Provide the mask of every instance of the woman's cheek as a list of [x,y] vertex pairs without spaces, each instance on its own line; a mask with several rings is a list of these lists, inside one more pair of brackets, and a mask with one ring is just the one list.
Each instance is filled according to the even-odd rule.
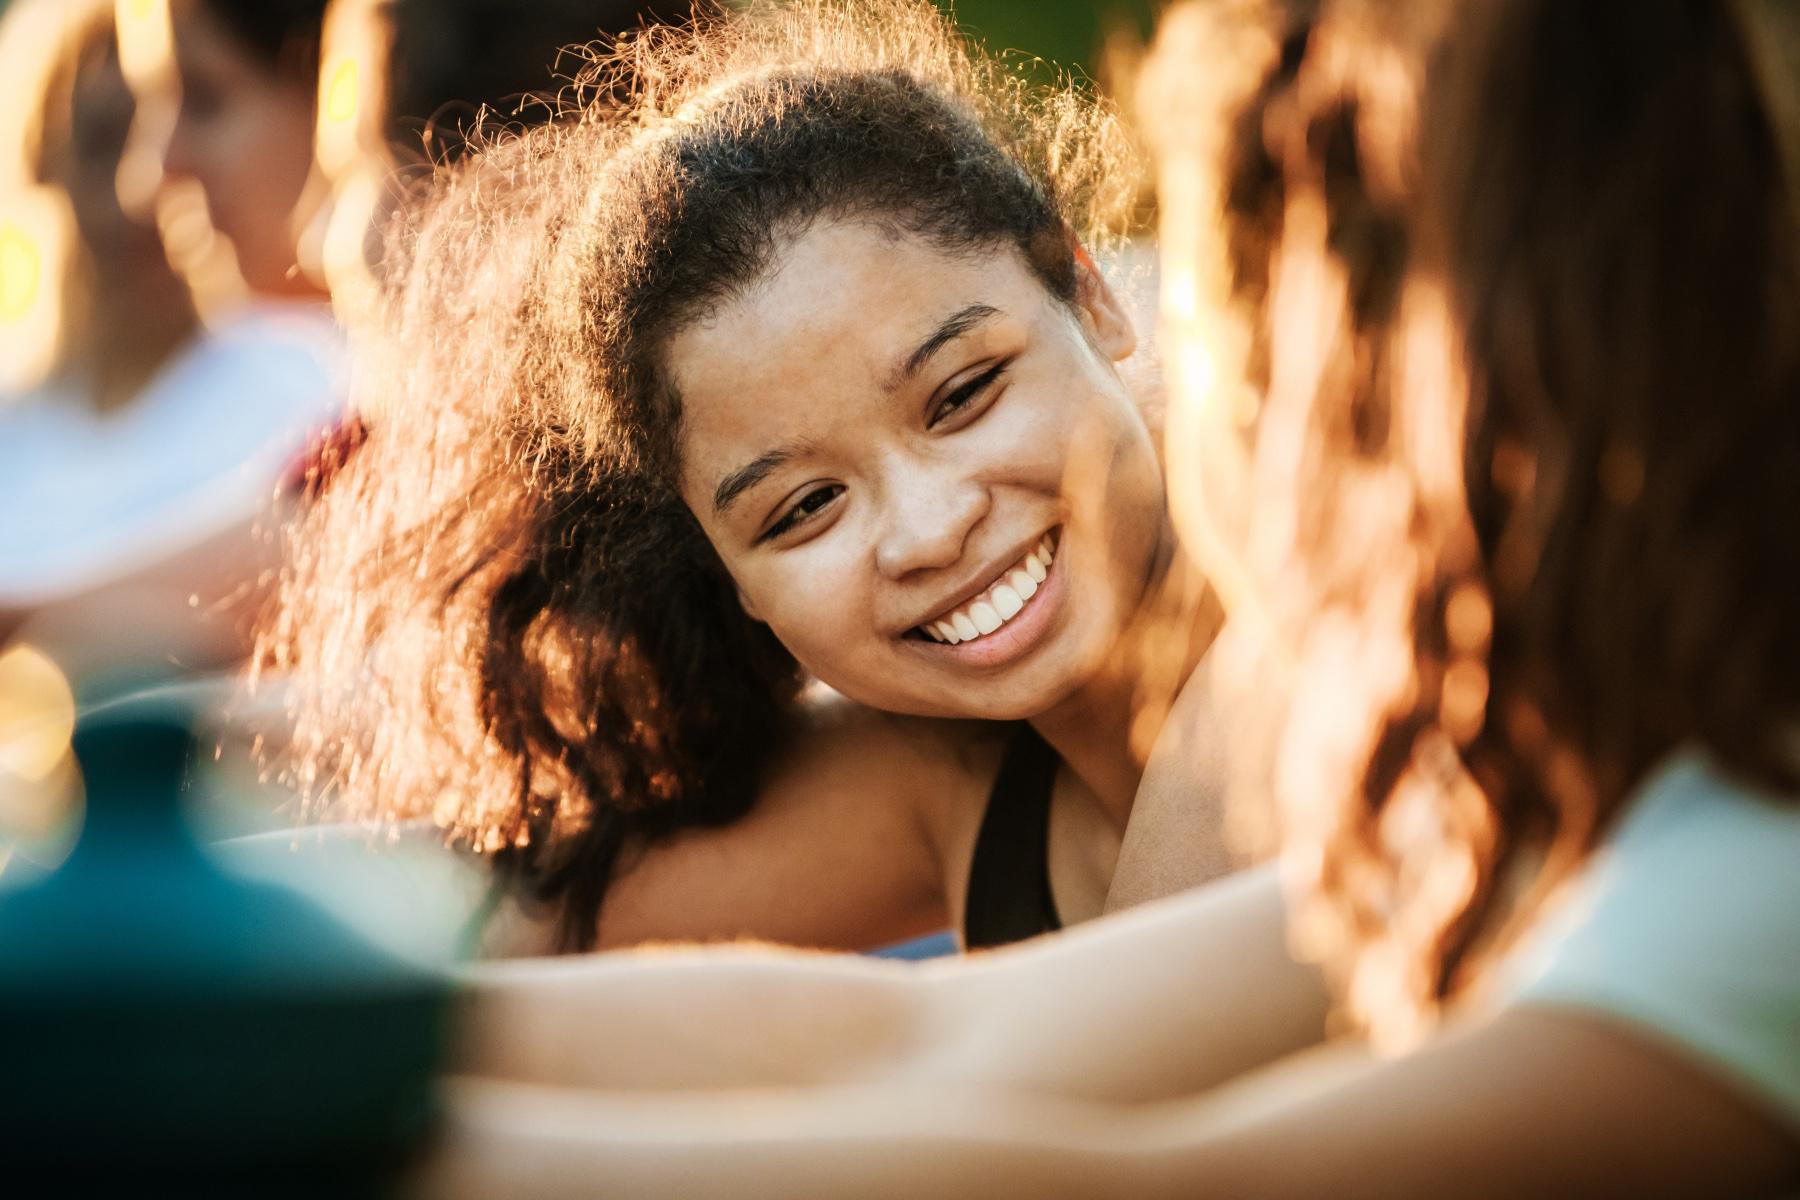
[[841,566],[824,555],[808,555],[803,549],[786,552],[791,556],[779,573],[773,572],[746,587],[745,594],[753,611],[811,674],[826,678],[841,673],[847,662],[852,661],[863,638],[869,635],[867,598]]

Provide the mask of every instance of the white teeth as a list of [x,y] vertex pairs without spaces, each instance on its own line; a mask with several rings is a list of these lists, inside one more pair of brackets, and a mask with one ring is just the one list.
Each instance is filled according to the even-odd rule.
[[1013,569],[990,586],[988,591],[951,615],[921,626],[919,630],[934,640],[953,645],[992,633],[1021,612],[1027,603],[1038,592],[1052,562],[1054,549],[1047,534]]

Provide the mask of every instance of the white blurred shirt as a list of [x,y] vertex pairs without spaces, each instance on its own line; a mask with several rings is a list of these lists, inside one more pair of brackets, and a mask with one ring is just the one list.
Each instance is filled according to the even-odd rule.
[[322,304],[258,304],[198,337],[171,359],[132,403],[112,414],[95,413],[81,397],[50,389],[0,405],[0,607],[35,607],[130,575],[255,517],[268,508],[283,476],[312,438],[340,419],[348,387],[342,336]]
[[1800,801],[1760,795],[1723,774],[1698,753],[1675,757],[1644,784],[1612,835],[1589,862],[1567,897],[1531,935],[1507,968],[1513,1002],[1578,1008],[1614,1018],[1678,1050],[1766,1102],[1793,1127],[1800,1127]]

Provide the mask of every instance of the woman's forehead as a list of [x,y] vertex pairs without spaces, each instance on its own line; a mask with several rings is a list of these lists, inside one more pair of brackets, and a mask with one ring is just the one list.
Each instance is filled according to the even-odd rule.
[[863,222],[836,221],[814,225],[781,248],[763,277],[672,337],[667,362],[685,408],[763,386],[779,388],[838,382],[875,386],[944,315],[978,303],[1023,316],[1049,296],[1015,249],[1004,245],[953,253],[922,237]]
[[919,346],[950,317],[979,308],[1022,319],[1031,316],[1050,296],[1015,249],[1005,245],[953,253],[924,238],[859,220],[817,223],[782,246],[765,277],[672,337],[667,362],[682,403],[688,464],[698,470],[715,442],[741,450],[746,441],[815,436],[819,424],[853,417],[855,409],[878,399]]

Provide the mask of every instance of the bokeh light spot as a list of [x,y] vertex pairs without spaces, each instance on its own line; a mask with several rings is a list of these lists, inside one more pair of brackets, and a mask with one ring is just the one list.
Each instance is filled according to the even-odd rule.
[[324,93],[323,113],[330,124],[342,125],[352,123],[357,115],[359,96],[359,79],[358,64],[354,58],[345,58],[329,70]]
[[0,319],[12,324],[21,321],[33,310],[41,290],[43,270],[43,254],[35,239],[15,221],[0,222]]
[[59,764],[68,751],[76,719],[73,692],[59,667],[49,658],[29,645],[17,645],[0,654],[0,774],[32,782],[44,780]]

